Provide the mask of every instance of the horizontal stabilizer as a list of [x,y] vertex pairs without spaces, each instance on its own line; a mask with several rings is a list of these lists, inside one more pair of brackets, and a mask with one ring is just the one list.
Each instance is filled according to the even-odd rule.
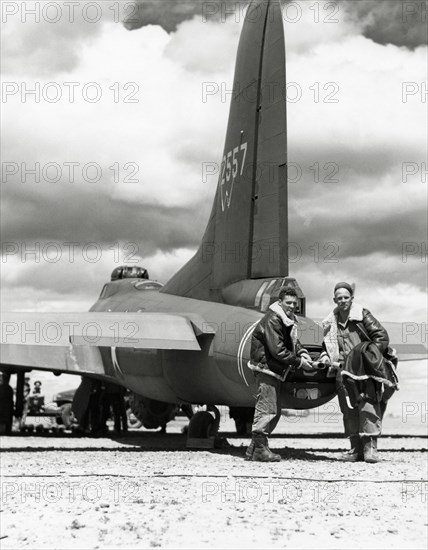
[[2,344],[36,345],[49,346],[67,346],[71,344],[83,346],[110,347],[126,347],[144,349],[173,349],[200,350],[191,322],[186,316],[160,313],[140,313],[87,312],[83,313],[7,313],[2,316]]
[[[380,322],[388,333],[389,339],[389,346],[395,350],[398,357],[399,361],[404,361],[423,360],[428,358],[426,323],[405,322],[401,323],[391,322]],[[318,318],[316,321],[319,325],[319,331],[315,331],[318,337],[317,340],[318,345],[322,343],[322,321]]]
[[26,368],[74,374],[84,374],[105,375],[105,370],[103,364],[100,350],[96,347],[70,346],[48,346],[29,344],[5,344],[1,343],[1,366],[19,371]]
[[387,330],[390,340],[390,346],[395,349],[400,361],[422,360],[428,358],[426,323],[405,322],[401,323],[386,322],[381,325]]
[[64,372],[105,374],[100,348],[126,348],[160,350],[185,350],[200,351],[197,335],[214,332],[212,327],[198,316],[181,314],[149,313],[83,312],[85,313],[6,313],[2,315],[1,329],[1,366],[9,368],[31,368]]

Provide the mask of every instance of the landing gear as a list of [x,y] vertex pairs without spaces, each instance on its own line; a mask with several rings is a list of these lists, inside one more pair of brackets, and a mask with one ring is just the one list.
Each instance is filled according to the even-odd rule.
[[220,423],[220,413],[217,407],[213,406],[207,406],[207,411],[200,411],[193,415],[189,423],[187,435],[187,447],[195,449],[205,449],[222,448],[228,446],[227,440],[218,436],[218,431]]
[[234,419],[237,434],[242,435],[247,435],[251,434],[251,430],[254,416],[254,408],[246,407],[229,407],[229,414],[230,418]]
[[[204,411],[200,411],[193,415],[193,416],[190,420],[188,428],[188,438],[208,438],[215,435],[215,420],[212,414],[208,412]],[[217,428],[218,431],[218,425]]]

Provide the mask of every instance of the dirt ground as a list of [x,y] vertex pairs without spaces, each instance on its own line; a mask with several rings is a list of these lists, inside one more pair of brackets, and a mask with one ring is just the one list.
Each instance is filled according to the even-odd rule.
[[[166,435],[137,431],[119,439],[34,436],[2,437],[1,470],[2,515],[0,549],[35,548],[39,549],[180,548],[395,548],[418,549],[427,547],[427,457],[423,426],[410,435],[396,429],[396,436],[385,436],[380,442],[382,462],[373,465],[339,462],[338,457],[348,444],[340,435],[340,423],[328,422],[328,437],[317,437],[316,432],[326,432],[326,423],[315,417],[282,419],[276,436],[271,438],[271,446],[283,456],[281,463],[269,464],[246,462],[242,458],[249,439],[233,436],[231,420],[221,425],[232,447],[211,451],[190,451],[185,448],[186,438],[179,432],[186,421],[180,417],[170,425]],[[398,427],[397,422],[390,419],[388,425]]]

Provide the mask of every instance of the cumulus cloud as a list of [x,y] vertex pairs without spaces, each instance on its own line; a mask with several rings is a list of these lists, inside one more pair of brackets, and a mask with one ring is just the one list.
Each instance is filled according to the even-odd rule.
[[[315,22],[328,24],[332,34],[343,32],[343,23],[354,25],[358,28],[360,34],[380,44],[390,44],[412,48],[427,44],[428,34],[426,22],[427,13],[425,2],[410,2],[406,0],[341,0],[318,2],[311,4],[305,1],[281,0],[283,19],[288,23],[299,23],[296,27],[301,29],[301,24],[305,17]],[[223,22],[227,19],[242,22],[249,0],[161,0],[137,0],[124,15],[124,24],[130,31],[148,25],[160,25],[168,32],[174,32],[183,21],[196,18],[204,22]],[[312,28],[312,36],[323,35],[323,40],[329,40],[324,33],[318,33],[322,25],[318,24]],[[299,42],[306,42],[309,36],[299,32]]]
[[[400,268],[395,258],[385,255],[369,255],[362,260],[361,258],[350,259],[345,262],[331,263],[324,261],[315,262],[311,259],[303,257],[292,265],[293,273],[306,296],[307,304],[307,315],[312,318],[323,319],[333,309],[334,305],[332,298],[334,285],[339,281],[347,280],[356,284],[355,300],[371,311],[379,320],[394,322],[402,322],[409,321],[422,323],[426,322],[426,291],[416,287],[404,277],[397,277],[395,281],[385,277],[389,270],[395,271]],[[416,259],[409,268],[408,273],[413,269],[418,269],[418,263]],[[321,260],[327,256],[320,255]]]
[[413,49],[428,42],[427,11],[426,2],[410,2],[406,0],[341,0],[340,6],[344,9],[350,19],[361,25],[364,36],[371,39],[380,44],[390,44],[407,47]]
[[[192,250],[176,247],[172,253],[152,252],[131,242],[117,242],[106,243],[102,246],[98,243],[75,243],[75,246],[59,241],[52,242],[44,241],[32,243],[28,240],[17,248],[8,247],[7,265],[2,271],[2,281],[8,290],[3,297],[2,307],[6,310],[11,309],[23,311],[37,310],[42,311],[83,311],[89,309],[100,293],[104,284],[110,280],[110,275],[115,267],[125,264],[145,267],[153,280],[166,281],[192,254]],[[155,270],[150,269],[154,264]]]
[[[165,282],[190,256],[197,247],[210,211],[218,175],[205,176],[202,163],[218,163],[222,154],[238,36],[242,23],[233,16],[202,21],[193,2],[176,2],[170,11],[164,2],[148,2],[150,17],[137,32],[129,32],[121,25],[105,19],[96,31],[78,30],[57,31],[45,42],[45,27],[14,27],[16,49],[5,51],[5,79],[25,81],[30,88],[37,79],[42,89],[55,75],[64,97],[54,103],[42,95],[38,104],[31,95],[22,103],[21,91],[6,97],[2,157],[11,170],[4,178],[2,189],[3,240],[12,244],[2,270],[4,285],[8,290],[2,303],[5,309],[73,310],[90,307],[116,263],[127,260],[125,253],[115,259],[112,244],[136,243],[140,259],[152,277]],[[385,304],[385,294],[395,296],[401,308],[410,294],[405,310],[408,319],[420,318],[425,265],[416,252],[403,262],[403,242],[426,243],[424,167],[426,144],[424,120],[425,106],[420,91],[426,72],[426,47],[409,49],[366,36],[366,15],[340,9],[337,24],[315,23],[309,3],[305,3],[298,23],[285,22],[288,82],[301,94],[297,101],[288,101],[289,159],[302,173],[290,181],[290,240],[301,248],[302,256],[290,264],[290,274],[295,276],[308,296],[308,312],[321,316],[330,305],[329,298],[334,280],[353,277],[364,298],[378,316],[393,314],[393,307]],[[93,263],[83,260],[54,262],[19,259],[23,247],[53,243],[78,242],[77,253],[89,242],[96,242],[103,251],[102,260]],[[30,52],[39,33],[42,55],[31,68],[17,51]],[[99,101],[91,102],[83,97],[83,87],[94,81],[102,92]],[[43,168],[54,162],[62,168],[58,182],[44,181]],[[42,180],[38,183],[30,173],[22,183],[22,162],[30,169],[39,162]],[[83,172],[89,162],[102,169],[99,181],[88,181],[93,172]],[[338,263],[327,262],[328,243],[336,244]],[[74,102],[68,101],[64,82],[76,82]],[[408,81],[420,90],[403,98],[403,85]],[[65,163],[78,163],[72,183]],[[213,85],[217,93],[203,96],[205,85]],[[386,12],[378,9],[371,21],[387,17]],[[52,56],[47,74],[42,72],[44,60]],[[138,102],[125,102],[126,97],[136,98]],[[68,46],[55,36],[62,34]],[[385,291],[378,294],[379,280]]]
[[136,0],[131,9],[124,17],[124,24],[127,29],[134,30],[147,25],[160,25],[168,32],[174,32],[182,22],[195,18],[203,22],[212,21],[223,22],[228,18],[233,18],[238,21],[242,19],[245,9],[248,4],[248,0],[165,0]]
[[12,75],[43,77],[69,73],[76,68],[81,60],[85,44],[92,44],[101,31],[104,23],[116,21],[118,25],[122,25],[120,16],[114,14],[107,2],[78,3],[62,1],[45,3],[32,1],[22,2],[2,2],[2,72]]

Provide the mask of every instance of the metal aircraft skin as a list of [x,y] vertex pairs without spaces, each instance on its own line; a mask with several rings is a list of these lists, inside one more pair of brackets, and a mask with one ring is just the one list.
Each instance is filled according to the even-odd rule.
[[[256,383],[248,364],[252,330],[284,284],[295,286],[299,296],[299,326],[301,342],[311,351],[320,350],[322,337],[319,325],[305,316],[305,300],[295,280],[288,276],[287,193],[287,147],[285,89],[285,48],[282,14],[278,0],[253,0],[248,9],[238,48],[234,84],[220,177],[210,217],[200,247],[192,259],[164,286],[154,281],[129,276],[106,283],[90,312],[69,314],[4,314],[3,319],[1,369],[14,372],[31,368],[84,375],[116,382],[147,398],[170,403],[186,403],[254,407]],[[282,407],[299,409],[317,407],[335,397],[335,382],[324,374],[314,373],[313,378],[285,380],[282,390]],[[407,347],[410,354],[401,354],[401,358],[422,358],[428,350],[421,345]],[[400,325],[396,324],[393,328],[392,345],[400,341]]]

